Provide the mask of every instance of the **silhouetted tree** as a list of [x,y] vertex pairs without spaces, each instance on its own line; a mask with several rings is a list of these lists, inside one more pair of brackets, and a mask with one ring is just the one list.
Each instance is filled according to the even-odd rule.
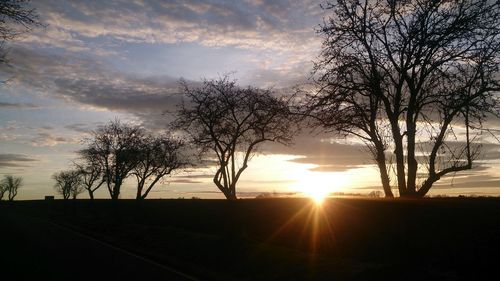
[[7,191],[7,187],[5,186],[4,185],[1,181],[0,184],[0,201],[2,200],[4,196]]
[[[431,1],[423,0],[401,1],[371,0],[340,0],[325,3],[324,8],[332,13],[319,30],[324,39],[322,52],[314,67],[320,91],[309,95],[307,115],[314,117],[314,124],[339,133],[357,137],[367,144],[380,170],[382,184],[386,196],[392,197],[391,184],[391,167],[394,172],[400,196],[421,197],[425,196],[434,183],[447,174],[471,169],[473,160],[477,157],[479,145],[476,145],[482,124],[487,112],[494,112],[496,100],[492,93],[499,89],[499,30],[500,23],[499,2],[484,0]],[[463,131],[460,135],[454,133],[458,130]]]
[[5,175],[3,179],[0,182],[0,200],[1,200],[6,192],[8,195],[8,199],[9,201],[13,201],[15,197],[16,197],[18,193],[18,189],[23,185],[23,181],[21,177],[15,177],[11,175]]
[[143,138],[139,150],[139,158],[137,164],[132,172],[135,176],[137,180],[137,190],[136,199],[145,199],[157,182],[174,171],[179,169],[187,165],[187,159],[181,155],[181,150],[184,146],[183,142],[175,139],[170,136],[165,134],[157,137],[150,135]]
[[82,184],[81,173],[77,170],[69,170],[65,171],[56,172],[52,177],[56,182],[54,186],[57,192],[63,196],[63,199],[67,200],[71,197],[74,199],[76,199],[78,195],[84,191]]
[[42,26],[38,19],[38,15],[35,10],[35,9],[28,7],[29,0],[2,0],[0,3],[0,65],[6,62],[5,42],[10,41],[21,34],[30,31],[33,27]]
[[139,152],[144,136],[144,130],[138,126],[123,124],[118,119],[103,126],[92,132],[92,137],[85,140],[88,147],[80,152],[84,155],[90,155],[102,169],[103,175],[112,199],[118,199],[120,194],[120,190],[123,182],[130,174],[133,169],[137,166],[139,159]]
[[192,142],[204,151],[212,151],[217,159],[218,167],[213,179],[214,183],[224,194],[227,199],[236,199],[236,185],[242,173],[248,166],[248,162],[258,145],[266,141],[277,142],[285,144],[289,143],[292,137],[290,115],[286,101],[275,97],[271,91],[258,89],[252,87],[240,88],[226,76],[217,80],[204,80],[202,87],[190,88],[185,81],[181,82],[183,93],[188,99],[188,103],[183,103],[180,108],[177,119],[173,124],[174,128],[185,130],[191,136]]
[[97,158],[86,150],[82,150],[79,152],[81,157],[81,162],[75,163],[76,168],[80,174],[82,186],[88,192],[90,199],[94,199],[94,192],[102,186],[106,182],[103,171],[103,166],[99,162]]

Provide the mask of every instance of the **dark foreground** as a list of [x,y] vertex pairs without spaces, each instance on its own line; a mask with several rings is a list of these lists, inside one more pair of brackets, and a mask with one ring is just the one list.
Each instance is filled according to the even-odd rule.
[[319,280],[479,280],[498,276],[498,262],[500,258],[500,199],[488,198],[467,199],[447,198],[415,201],[409,200],[330,199],[319,208],[306,199],[278,199],[225,201],[219,200],[147,200],[139,203],[131,200],[110,201],[106,200],[52,201],[1,202],[0,207],[0,262],[3,276],[15,276],[14,280],[30,279],[61,280],[127,280]]

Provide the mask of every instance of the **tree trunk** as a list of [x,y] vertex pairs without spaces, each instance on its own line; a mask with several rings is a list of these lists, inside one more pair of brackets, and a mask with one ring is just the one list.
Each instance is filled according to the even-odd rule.
[[236,194],[230,193],[229,194],[225,194],[226,198],[226,199],[231,200],[237,200]]
[[394,196],[391,189],[389,177],[386,164],[386,160],[384,148],[382,142],[376,142],[375,145],[376,153],[375,157],[375,161],[376,161],[380,172],[381,180],[385,196],[385,197],[389,198],[393,198]]
[[141,195],[141,199],[145,199],[148,195],[149,193],[156,184],[162,177],[163,176],[157,176],[149,185],[144,193],[144,194]]
[[382,184],[385,196],[385,197],[389,198],[393,198],[394,196],[392,192],[390,184],[389,177],[385,161],[385,159],[382,161],[377,160],[377,164],[379,168],[381,179]]
[[115,186],[113,188],[111,196],[112,201],[113,200],[115,200],[119,199],[120,188]]
[[219,187],[219,188],[223,193],[225,195],[226,199],[231,200],[235,200],[237,199],[236,194],[235,192],[232,192],[230,188],[226,187]]
[[396,170],[398,187],[400,196],[404,196],[406,193],[406,181],[405,170],[404,153],[402,140],[404,136],[401,136],[400,129],[398,124],[398,120],[396,118],[395,120],[391,119],[390,121],[391,125],[391,130],[395,146],[395,150],[394,153],[396,157]]
[[418,197],[424,197],[428,192],[434,183],[440,178],[433,175],[430,175],[420,188],[417,193]]
[[136,196],[136,200],[138,200],[142,199],[142,187],[138,187],[137,189]]
[[225,178],[224,179],[224,184],[222,184],[218,178],[218,175],[216,174],[213,179],[213,181],[215,184],[224,195],[225,195],[226,199],[231,200],[235,200],[237,199],[235,189],[234,185],[232,188],[226,184],[227,182]]
[[[407,121],[407,167],[408,169],[407,174],[406,197],[416,197],[416,179],[418,167],[418,164],[415,158],[415,138],[416,130],[415,125],[412,121]],[[409,118],[413,116],[407,117]]]
[[117,180],[114,185],[112,191],[113,191],[112,195],[112,199],[114,200],[118,200],[119,199],[121,184],[122,182],[118,180]]
[[92,201],[94,199],[94,195],[92,190],[89,189],[88,191],[89,197]]

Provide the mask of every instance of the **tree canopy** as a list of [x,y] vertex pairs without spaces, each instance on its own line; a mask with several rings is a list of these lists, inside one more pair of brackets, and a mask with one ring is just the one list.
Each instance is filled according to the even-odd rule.
[[168,134],[163,134],[158,136],[148,135],[144,137],[139,149],[139,158],[137,164],[131,173],[137,178],[137,190],[136,199],[145,199],[154,186],[161,180],[175,171],[188,165],[190,161],[182,153],[184,146],[184,142],[174,138]]
[[328,2],[323,6],[330,15],[318,31],[324,40],[321,54],[315,64],[316,81],[320,90],[309,95],[306,112],[315,125],[349,136],[355,136],[367,144],[379,168],[382,183],[386,196],[393,197],[391,170],[395,173],[395,183],[401,196],[424,196],[436,181],[448,174],[472,168],[472,161],[477,158],[482,125],[488,113],[496,114],[497,98],[494,94],[499,88],[500,13],[498,1],[477,0],[441,1],[430,1],[341,0]]
[[97,165],[102,168],[103,177],[106,183],[109,192],[112,199],[118,199],[120,195],[121,187],[125,179],[131,175],[131,171],[136,167],[139,161],[140,148],[145,132],[140,126],[124,124],[117,119],[99,128],[91,133],[91,137],[85,140],[87,147],[79,152],[80,154],[93,160],[93,165]]
[[52,177],[55,181],[54,187],[57,193],[61,194],[65,200],[70,198],[76,199],[78,195],[84,191],[82,184],[82,180],[81,175],[79,170],[68,170],[66,171],[62,171],[55,173]]
[[181,105],[176,120],[173,124],[175,128],[184,130],[191,137],[191,141],[204,152],[211,152],[210,156],[216,159],[217,169],[212,180],[227,199],[237,199],[236,186],[241,175],[248,166],[248,162],[257,149],[258,145],[267,141],[288,144],[293,136],[291,117],[286,99],[277,98],[270,90],[264,90],[251,87],[242,88],[237,86],[235,81],[226,76],[216,80],[204,80],[201,87],[190,87],[186,82],[182,82],[183,92],[188,101]]
[[16,196],[17,196],[19,188],[23,185],[23,179],[20,177],[16,177],[12,175],[5,175],[3,179],[0,182],[0,200],[2,199],[5,193],[7,193],[8,199],[9,201],[13,201]]

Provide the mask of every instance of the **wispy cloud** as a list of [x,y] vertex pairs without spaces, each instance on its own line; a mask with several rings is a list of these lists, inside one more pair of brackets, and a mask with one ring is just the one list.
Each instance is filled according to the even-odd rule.
[[139,1],[72,1],[63,3],[53,0],[42,0],[34,3],[47,27],[25,35],[19,42],[25,46],[61,49],[68,56],[75,54],[91,57],[96,56],[105,57],[113,56],[117,59],[127,59],[121,47],[145,44],[152,45],[195,44],[209,48],[232,47],[246,51],[251,63],[256,64],[258,69],[250,74],[253,82],[266,86],[287,86],[303,80],[309,74],[312,59],[318,54],[321,44],[321,40],[314,30],[322,20],[324,13],[317,1],[293,1],[289,0],[269,1],[200,1],[196,0],[180,1],[143,0]]
[[43,126],[36,129],[37,133],[32,139],[31,137],[30,144],[35,147],[50,147],[62,144],[78,143],[79,139],[72,136],[65,135],[63,136],[60,131],[50,126]]
[[20,154],[1,154],[0,152],[0,168],[15,167],[28,167],[31,162],[37,161],[37,160],[26,155]]
[[74,142],[71,140],[61,136],[52,135],[51,133],[45,132],[39,132],[38,135],[31,140],[31,144],[36,147],[56,146],[56,145],[65,143],[69,143]]
[[131,43],[164,43],[195,42],[209,46],[231,45],[243,48],[271,49],[277,51],[300,48],[305,50],[309,45],[318,43],[311,40],[303,40],[314,38],[311,29],[321,21],[322,11],[316,1],[213,1],[182,0],[162,1],[157,0],[125,1],[78,1],[64,2],[49,0],[43,0],[36,3],[43,20],[48,26],[48,31],[31,34],[24,38],[25,42],[36,43],[61,47],[89,48],[83,41],[89,38],[109,39]]
[[74,123],[64,126],[65,130],[66,129],[80,133],[88,133],[94,129],[99,125],[103,125],[100,123],[96,124],[78,123]]
[[[79,58],[72,56],[65,56],[35,51],[25,48],[16,48],[11,50],[11,58],[16,61],[15,67],[3,69],[4,72],[13,77],[7,86],[14,88],[19,86],[28,87],[44,93],[53,97],[64,99],[70,102],[112,110],[120,110],[133,113],[142,114],[154,113],[159,114],[166,110],[172,110],[181,99],[176,93],[179,87],[178,80],[167,76],[149,77],[139,77],[122,73],[105,66],[97,60]],[[10,104],[5,103],[4,107],[29,106],[25,104]]]
[[34,104],[28,103],[17,103],[1,102],[0,100],[0,110],[1,108],[8,109],[34,109],[39,108],[39,106]]

